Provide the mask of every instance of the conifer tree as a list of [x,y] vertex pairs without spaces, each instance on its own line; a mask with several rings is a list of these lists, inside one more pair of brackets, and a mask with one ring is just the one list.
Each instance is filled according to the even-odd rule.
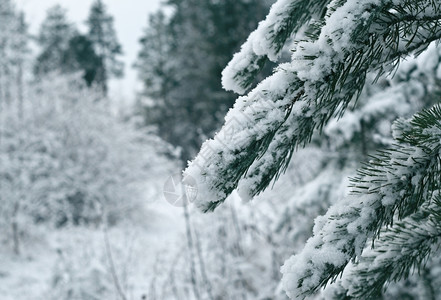
[[233,105],[235,95],[222,89],[221,84],[221,71],[232,53],[237,50],[250,30],[254,29],[259,19],[263,17],[268,7],[267,1],[261,0],[252,2],[243,0],[204,1],[200,0],[172,0],[166,2],[168,8],[172,8],[173,12],[168,18],[161,12],[151,16],[148,27],[140,41],[142,46],[136,65],[140,78],[144,85],[143,100],[147,97],[153,101],[147,101],[141,108],[147,124],[157,126],[159,135],[172,144],[182,149],[181,158],[185,162],[194,155],[205,137],[213,133],[221,123],[221,116]]
[[81,70],[83,73],[83,78],[87,85],[90,86],[98,80],[97,75],[98,71],[102,68],[102,60],[96,53],[94,49],[91,41],[84,35],[77,33],[69,40],[67,47],[63,53],[63,60],[61,68],[64,73],[68,73],[77,71]]
[[86,22],[88,26],[88,34],[87,36],[93,44],[95,51],[98,56],[102,61],[101,67],[97,69],[97,74],[96,74],[98,83],[101,87],[105,95],[107,92],[109,78],[113,76],[117,77],[121,77],[123,74],[124,65],[117,57],[122,54],[122,48],[119,42],[114,28],[113,17],[107,13],[106,7],[102,1],[103,0],[95,0],[91,6],[88,18]]
[[[235,188],[244,199],[250,199],[264,190],[283,173],[298,148],[306,145],[333,120],[344,116],[348,106],[360,97],[368,80],[380,81],[389,76],[405,58],[425,53],[430,45],[441,38],[441,4],[436,1],[382,0],[313,1],[293,0],[279,0],[273,6],[266,19],[250,37],[223,72],[223,87],[239,93],[245,93],[266,60],[277,60],[283,47],[290,37],[294,37],[292,61],[279,66],[273,74],[244,96],[238,98],[234,107],[226,116],[224,126],[214,138],[204,143],[199,154],[183,173],[197,180],[199,193],[195,203],[202,211],[215,210]],[[393,124],[393,142],[388,149],[379,152],[358,171],[359,175],[352,180],[351,194],[335,203],[324,216],[316,219],[312,237],[298,254],[286,261],[282,269],[282,286],[290,298],[305,298],[336,279],[353,259],[356,263],[346,271],[351,273],[341,285],[340,296],[359,298],[375,297],[386,283],[408,277],[414,267],[420,270],[439,246],[440,227],[439,198],[440,167],[441,107],[436,105],[408,119],[400,119]],[[435,79],[440,76],[437,65]],[[429,98],[430,104],[437,101]],[[363,250],[372,246],[373,250]]]
[[[20,125],[23,119],[24,71],[24,65],[27,59],[28,49],[28,36],[24,13],[18,11],[12,1],[8,0],[0,0],[0,146],[7,138],[7,134],[4,133],[4,128],[10,126],[9,120],[6,120],[9,115],[17,120]],[[10,208],[6,217],[11,220],[10,224],[14,252],[18,255],[20,251],[19,240],[19,232],[17,218],[22,205],[20,196],[12,199],[0,192],[0,200],[1,206]],[[17,148],[23,147],[23,139],[17,138]],[[19,156],[18,168],[22,167],[23,158]],[[6,167],[7,163],[2,162],[1,165]]]
[[155,99],[154,102],[148,102],[140,103],[139,108],[141,115],[147,124],[154,124],[158,127],[158,132],[163,139],[169,141],[173,141],[173,134],[170,123],[170,117],[165,115],[165,111],[175,111],[174,115],[176,118],[180,111],[177,106],[179,104],[172,102],[172,92],[176,87],[178,83],[177,65],[176,61],[168,58],[172,57],[173,49],[176,49],[176,42],[170,33],[168,21],[163,11],[158,12],[149,16],[149,26],[145,29],[144,34],[140,40],[141,49],[138,54],[138,58],[134,66],[138,72],[138,76],[143,84],[143,89],[141,97]]
[[66,14],[66,10],[59,5],[55,5],[48,10],[46,17],[41,26],[37,41],[41,51],[36,60],[34,68],[34,73],[38,76],[49,73],[49,72],[60,71],[64,63],[64,54],[69,45],[69,40],[75,35],[75,28],[68,20]]
[[82,72],[84,81],[90,86],[94,83],[102,84],[102,78],[97,73],[101,74],[103,67],[103,61],[102,57],[98,56],[95,50],[94,45],[87,35],[80,34],[73,24],[68,21],[66,14],[66,10],[59,5],[56,5],[48,10],[46,18],[41,26],[37,41],[38,44],[41,49],[34,66],[34,72],[37,77],[45,76],[52,72],[57,72],[65,74],[69,74],[77,72]]
[[13,2],[9,0],[1,0],[0,3],[0,103],[10,103],[14,100],[21,101],[23,89],[20,83],[23,79],[23,65],[29,52],[28,43],[29,37],[25,20],[24,14],[16,9]]

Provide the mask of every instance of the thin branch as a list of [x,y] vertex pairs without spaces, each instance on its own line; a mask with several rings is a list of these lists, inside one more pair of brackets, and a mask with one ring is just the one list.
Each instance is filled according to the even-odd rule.
[[127,300],[127,298],[123,290],[122,289],[119,279],[117,275],[115,266],[112,254],[109,240],[108,235],[108,231],[106,219],[103,219],[103,232],[105,245],[106,255],[109,263],[110,271],[114,284],[118,294],[122,300]]

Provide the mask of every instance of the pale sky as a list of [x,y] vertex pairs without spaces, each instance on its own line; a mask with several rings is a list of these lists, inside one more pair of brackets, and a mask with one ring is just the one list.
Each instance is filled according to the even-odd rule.
[[[110,88],[110,92],[120,100],[126,99],[129,103],[131,101],[136,87],[136,73],[132,66],[139,49],[138,41],[141,36],[143,28],[146,28],[148,14],[157,10],[162,0],[103,0],[107,7],[109,13],[114,16],[115,27],[119,40],[123,47],[124,55],[123,59],[125,63],[125,79],[112,82]],[[40,25],[46,14],[46,10],[50,7],[56,4],[60,4],[67,9],[70,21],[76,23],[80,30],[84,29],[84,22],[88,16],[89,8],[94,0],[15,0],[19,8],[24,10],[32,33],[36,33]]]

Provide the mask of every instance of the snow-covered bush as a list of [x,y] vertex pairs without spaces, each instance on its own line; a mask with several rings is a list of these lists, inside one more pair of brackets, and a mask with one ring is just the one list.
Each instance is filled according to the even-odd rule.
[[124,122],[112,113],[107,102],[92,90],[84,87],[79,76],[68,77],[55,75],[30,86],[26,95],[21,118],[17,106],[12,104],[4,106],[0,131],[0,157],[1,167],[0,171],[1,213],[10,223],[19,216],[26,219],[19,222],[49,223],[59,227],[67,223],[76,224],[99,224],[105,214],[107,221],[113,222],[128,213],[143,206],[147,189],[151,189],[145,182],[158,174],[161,161],[167,171],[167,160],[158,153],[161,142],[147,133],[136,129],[130,122]]

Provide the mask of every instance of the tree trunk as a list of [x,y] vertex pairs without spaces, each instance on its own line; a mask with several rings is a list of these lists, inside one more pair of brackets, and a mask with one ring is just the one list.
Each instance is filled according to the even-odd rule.
[[17,219],[19,210],[19,202],[15,202],[13,207],[12,218],[12,224],[11,222],[12,230],[13,246],[13,250],[14,254],[19,255],[20,255],[19,233],[18,223]]

